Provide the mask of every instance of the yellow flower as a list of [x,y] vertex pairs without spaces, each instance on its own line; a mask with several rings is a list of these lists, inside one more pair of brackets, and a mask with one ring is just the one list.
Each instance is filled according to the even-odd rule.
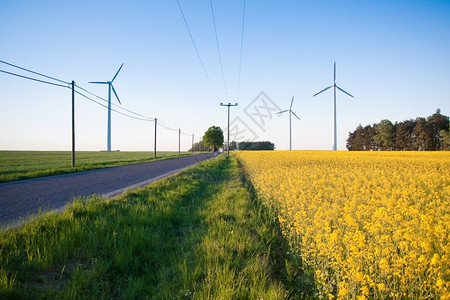
[[432,258],[431,261],[431,265],[437,265],[439,262],[439,255],[435,253]]
[[347,286],[346,282],[342,282],[344,281],[340,282],[338,291],[338,295],[339,297],[343,297],[347,295],[349,292],[347,288]]

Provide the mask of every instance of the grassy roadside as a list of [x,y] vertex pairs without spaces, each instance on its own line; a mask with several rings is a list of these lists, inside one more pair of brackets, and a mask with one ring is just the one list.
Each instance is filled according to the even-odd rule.
[[[102,168],[129,164],[140,163],[154,160],[154,152],[130,152],[82,151],[76,152],[76,164],[74,168],[71,168],[71,151],[0,151],[0,182],[4,182],[48,176]],[[157,159],[174,157],[178,157],[178,152],[157,152]],[[191,155],[191,152],[182,152],[181,156]]]
[[9,230],[0,234],[0,298],[42,299],[47,298],[66,299],[70,298],[99,299],[121,298],[128,299],[286,299],[299,291],[292,288],[298,270],[286,254],[287,249],[277,230],[275,219],[257,200],[245,184],[236,158],[218,157],[174,176],[108,201],[103,201],[96,197],[76,200],[73,205],[60,214],[46,214],[17,230]]

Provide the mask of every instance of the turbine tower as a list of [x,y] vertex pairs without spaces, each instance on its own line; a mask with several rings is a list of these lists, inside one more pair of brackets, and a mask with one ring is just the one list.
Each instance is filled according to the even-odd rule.
[[121,103],[117,94],[112,84],[115,79],[120,71],[123,65],[123,62],[122,64],[114,76],[111,81],[101,82],[90,82],[88,83],[101,84],[108,84],[108,110],[107,131],[107,151],[111,151],[111,90],[113,91],[120,105]]
[[313,95],[313,97],[333,87],[334,89],[334,140],[333,151],[336,151],[337,149],[337,129],[336,110],[336,88],[340,90],[342,92],[348,95],[353,98],[355,97],[353,96],[336,85],[336,62],[334,62],[334,78],[333,85],[328,87]]
[[297,119],[301,120],[300,119],[292,110],[292,107],[294,99],[294,96],[293,96],[291,101],[290,108],[288,110],[284,110],[277,113],[277,114],[281,114],[285,112],[289,112],[289,124],[290,142],[290,150],[292,150],[292,128],[291,119],[292,113]]

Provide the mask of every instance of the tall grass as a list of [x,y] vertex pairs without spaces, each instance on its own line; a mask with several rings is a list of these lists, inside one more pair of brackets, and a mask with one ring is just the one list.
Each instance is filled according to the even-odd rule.
[[[107,167],[144,162],[154,160],[154,152],[98,152],[86,151],[76,152],[76,164],[74,168],[71,167],[71,152],[67,151],[0,151],[0,182],[4,182],[25,179],[83,171]],[[160,159],[178,156],[178,152],[157,152],[157,159]],[[189,155],[190,153],[182,151],[181,156]]]
[[281,299],[293,296],[290,286],[296,267],[286,260],[286,249],[277,230],[276,218],[265,209],[245,185],[236,158],[219,157],[171,177],[113,199],[105,201],[95,196],[83,199],[77,199],[64,212],[43,215],[19,229],[10,229],[0,234],[0,298],[21,299],[68,298],[99,299]]

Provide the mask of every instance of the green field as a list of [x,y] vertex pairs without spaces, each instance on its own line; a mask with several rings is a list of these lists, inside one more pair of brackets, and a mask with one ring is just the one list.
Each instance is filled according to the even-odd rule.
[[[105,152],[107,151],[92,152],[84,151],[76,152],[76,161],[75,168],[71,168],[71,151],[0,151],[0,182],[5,182],[17,180],[33,178],[95,169],[150,161],[154,159],[154,152]],[[157,152],[157,159],[173,157],[178,157],[178,152]],[[181,152],[182,156],[192,154],[189,152]]]
[[276,216],[260,203],[236,158],[220,156],[173,176],[107,201],[95,196],[85,199],[78,199],[61,213],[45,214],[17,229],[9,229],[0,233],[0,299],[226,299],[281,299],[301,297],[302,292],[313,293],[314,283],[299,272],[300,267],[289,251],[279,231]]

